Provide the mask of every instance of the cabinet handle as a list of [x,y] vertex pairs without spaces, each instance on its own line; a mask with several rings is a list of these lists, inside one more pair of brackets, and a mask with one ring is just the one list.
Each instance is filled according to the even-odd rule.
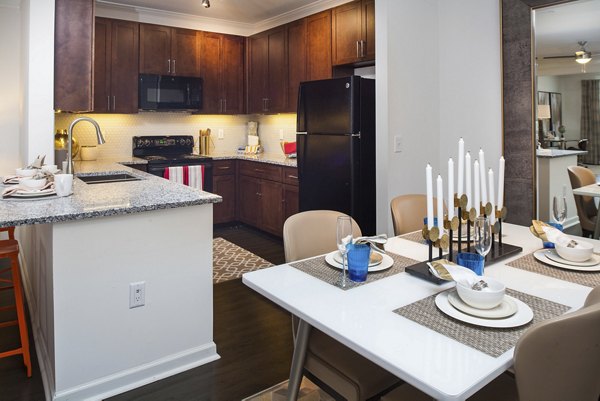
[[360,46],[359,42],[361,41],[356,41],[356,52],[357,58],[360,57],[360,52],[359,48]]
[[168,59],[168,73],[172,72],[171,71],[171,59]]
[[255,168],[254,171],[257,172],[264,172],[264,170],[262,169]]
[[224,108],[223,112],[226,113],[227,113],[227,108],[226,99],[223,99]]
[[113,95],[113,111],[117,110],[116,109],[116,96]]
[[288,175],[288,178],[294,179],[298,179],[298,177],[293,175]]
[[262,196],[262,193],[257,192],[256,195],[258,196]]
[[107,110],[110,111],[110,96],[107,96]]
[[172,61],[173,65],[173,69],[172,70],[173,74],[176,74],[176,63],[175,65],[176,60],[174,58]]
[[229,166],[222,166],[217,168],[220,170],[226,170],[230,168]]

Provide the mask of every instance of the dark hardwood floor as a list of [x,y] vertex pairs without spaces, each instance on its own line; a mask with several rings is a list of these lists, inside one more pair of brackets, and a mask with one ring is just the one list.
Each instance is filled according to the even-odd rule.
[[[291,362],[292,348],[291,318],[289,314],[242,284],[241,279],[237,279],[214,285],[214,339],[221,359],[211,363],[150,384],[108,399],[112,401],[139,400],[153,401],[237,401],[287,379]],[[0,401],[39,401],[44,399],[40,373],[35,355],[32,351],[34,362],[33,378],[27,379],[20,359],[16,357],[0,359]],[[222,237],[254,253],[275,264],[283,263],[284,257],[282,240],[245,226],[225,226],[215,228],[213,237]],[[14,335],[6,334],[7,328],[0,331],[0,349],[15,341]]]

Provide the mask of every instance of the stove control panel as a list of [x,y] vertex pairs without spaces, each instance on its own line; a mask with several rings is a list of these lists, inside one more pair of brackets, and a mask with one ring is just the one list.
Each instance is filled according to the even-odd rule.
[[179,148],[193,147],[194,143],[193,136],[189,136],[139,136],[133,137],[133,150],[137,149],[166,148],[170,148],[181,147]]

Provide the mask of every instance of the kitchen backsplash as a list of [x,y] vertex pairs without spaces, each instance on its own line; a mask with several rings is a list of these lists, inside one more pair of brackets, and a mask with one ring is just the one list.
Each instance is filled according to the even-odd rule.
[[[279,143],[281,131],[285,141],[295,141],[296,114],[223,116],[219,115],[191,115],[183,113],[161,113],[147,112],[136,114],[92,114],[88,115],[99,123],[106,140],[105,144],[98,147],[98,158],[115,158],[132,156],[132,137],[143,135],[193,135],[197,139],[200,129],[211,128],[215,153],[234,152],[240,146],[246,144],[246,122],[251,121],[259,121],[259,137],[266,153],[276,153],[281,152]],[[81,122],[74,128],[74,135],[81,145],[96,145],[95,131],[92,125],[86,122]],[[55,118],[55,129],[66,129],[74,119],[81,115],[69,114],[56,113]],[[223,139],[218,139],[219,128],[223,130]]]

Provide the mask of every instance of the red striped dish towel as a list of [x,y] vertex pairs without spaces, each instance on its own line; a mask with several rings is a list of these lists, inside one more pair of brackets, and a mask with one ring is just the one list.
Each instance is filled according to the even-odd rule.
[[164,178],[177,183],[190,186],[191,187],[202,190],[203,189],[204,175],[204,166],[200,165],[196,165],[192,166],[187,166],[171,167],[165,168],[163,175]]

